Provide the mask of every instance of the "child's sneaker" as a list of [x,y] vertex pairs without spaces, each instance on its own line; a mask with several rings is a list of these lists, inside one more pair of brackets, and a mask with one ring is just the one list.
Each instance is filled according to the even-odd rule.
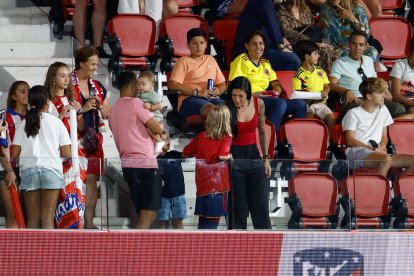
[[161,141],[159,142],[155,142],[155,154],[157,154],[161,153],[165,143],[163,142],[165,141]]

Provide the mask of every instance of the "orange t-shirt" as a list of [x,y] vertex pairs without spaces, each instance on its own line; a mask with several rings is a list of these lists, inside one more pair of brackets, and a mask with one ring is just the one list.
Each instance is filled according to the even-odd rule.
[[[204,55],[200,60],[196,60],[188,56],[182,57],[178,59],[174,67],[170,77],[170,81],[175,81],[179,83],[189,87],[193,89],[206,89],[208,79],[213,79],[215,85],[225,82],[225,78],[220,69],[216,61],[212,56],[208,55]],[[180,95],[178,99],[178,109],[180,109],[183,100],[189,96],[184,96]]]

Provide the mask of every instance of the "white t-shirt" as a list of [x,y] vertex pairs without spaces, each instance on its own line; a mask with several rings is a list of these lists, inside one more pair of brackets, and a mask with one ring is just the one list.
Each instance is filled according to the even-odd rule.
[[21,171],[22,171],[28,168],[41,167],[49,169],[53,171],[58,175],[61,176],[63,172],[62,161],[60,154],[60,146],[70,145],[71,141],[67,130],[61,120],[50,114],[46,113],[42,113],[39,132],[36,137],[28,137],[24,129],[26,123],[26,119],[22,122],[16,131],[13,142],[13,145],[17,145],[21,146],[21,151],[19,159],[19,166]]
[[401,80],[401,83],[405,83],[410,82],[414,85],[414,70],[408,63],[408,59],[403,59],[397,61],[392,68],[390,75],[392,77],[393,77],[397,78]]
[[350,130],[355,131],[355,138],[361,142],[369,145],[369,140],[374,140],[379,144],[381,141],[383,128],[388,126],[392,124],[393,120],[386,106],[378,107],[373,113],[366,112],[362,107],[357,107],[352,109],[347,112],[342,121],[342,125],[343,131]]
[[[359,85],[361,84],[363,75],[358,73],[358,70],[360,66],[359,61],[352,59],[348,56],[344,56],[334,62],[331,69],[330,76],[335,78],[339,80],[338,85],[347,89],[350,89],[357,98],[363,98],[359,90]],[[363,61],[361,67],[368,78],[377,77],[372,59],[370,57],[362,55],[362,59]]]

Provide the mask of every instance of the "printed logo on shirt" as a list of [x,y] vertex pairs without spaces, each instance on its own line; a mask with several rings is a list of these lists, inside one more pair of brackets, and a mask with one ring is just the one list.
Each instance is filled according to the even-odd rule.
[[265,69],[264,72],[266,76],[270,76],[270,73],[268,69]]
[[318,70],[317,75],[318,76],[321,78],[323,78],[323,74],[320,70],[319,72]]

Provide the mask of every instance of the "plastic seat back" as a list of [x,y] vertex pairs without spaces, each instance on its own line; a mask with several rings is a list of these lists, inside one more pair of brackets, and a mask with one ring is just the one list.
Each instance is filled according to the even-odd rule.
[[109,29],[116,35],[120,42],[121,48],[121,54],[133,57],[139,57],[151,55],[155,54],[156,30],[156,25],[154,20],[150,17],[146,15],[128,15],[118,15],[111,20],[109,24]]
[[230,64],[232,60],[232,51],[234,47],[235,37],[236,32],[238,24],[238,20],[224,19],[220,20],[216,20],[213,24],[213,32],[214,38],[221,42],[223,47],[224,47],[227,66],[230,66]]
[[302,206],[302,215],[314,217],[324,217],[336,214],[336,205],[338,192],[335,178],[327,174],[319,173],[304,173],[296,176],[289,181],[289,195],[291,196],[296,195]]
[[394,10],[402,7],[404,3],[404,1],[402,0],[380,0],[381,6],[383,11],[392,10]]
[[396,153],[401,154],[414,154],[414,148],[412,142],[414,135],[414,120],[395,120],[393,124],[388,127],[388,134],[389,138],[395,149]]
[[414,215],[414,175],[410,174],[412,175],[404,175],[400,177],[399,178],[395,183],[394,188],[394,195],[395,197],[400,196],[404,200],[407,207],[407,215],[413,217]]
[[173,51],[173,56],[178,57],[186,56],[190,55],[190,51],[187,47],[187,33],[189,29],[196,28],[201,28],[206,34],[208,37],[208,23],[201,17],[196,15],[186,14],[176,14],[165,19],[162,23],[161,29],[161,33],[165,33],[172,41]]
[[350,197],[355,203],[355,215],[358,216],[370,218],[384,216],[388,214],[389,206],[388,206],[390,198],[390,189],[388,179],[380,175],[372,173],[359,173],[353,175],[353,181],[348,181],[348,193]]
[[293,92],[292,86],[293,88],[293,83],[292,81],[293,77],[296,73],[296,71],[277,71],[276,74],[279,81],[281,85],[283,91],[282,96],[285,98],[290,99],[291,96]]
[[322,121],[315,119],[292,119],[281,126],[280,135],[283,143],[286,143],[292,147],[293,155],[293,160],[313,162],[327,159],[328,133],[327,126]]
[[[268,153],[267,153],[270,157],[270,159],[274,159],[275,146],[276,140],[276,133],[274,125],[270,121],[266,119],[265,122],[265,128],[266,136],[268,143]],[[259,152],[262,157],[263,157],[263,155],[260,143],[259,135],[259,131],[257,129],[256,131],[256,141]]]
[[409,52],[409,42],[412,36],[412,29],[410,23],[406,20],[402,18],[398,17],[379,17],[371,20],[370,24],[373,37],[380,41],[381,45],[383,46],[383,50],[380,56],[385,59],[398,59],[406,57]]

